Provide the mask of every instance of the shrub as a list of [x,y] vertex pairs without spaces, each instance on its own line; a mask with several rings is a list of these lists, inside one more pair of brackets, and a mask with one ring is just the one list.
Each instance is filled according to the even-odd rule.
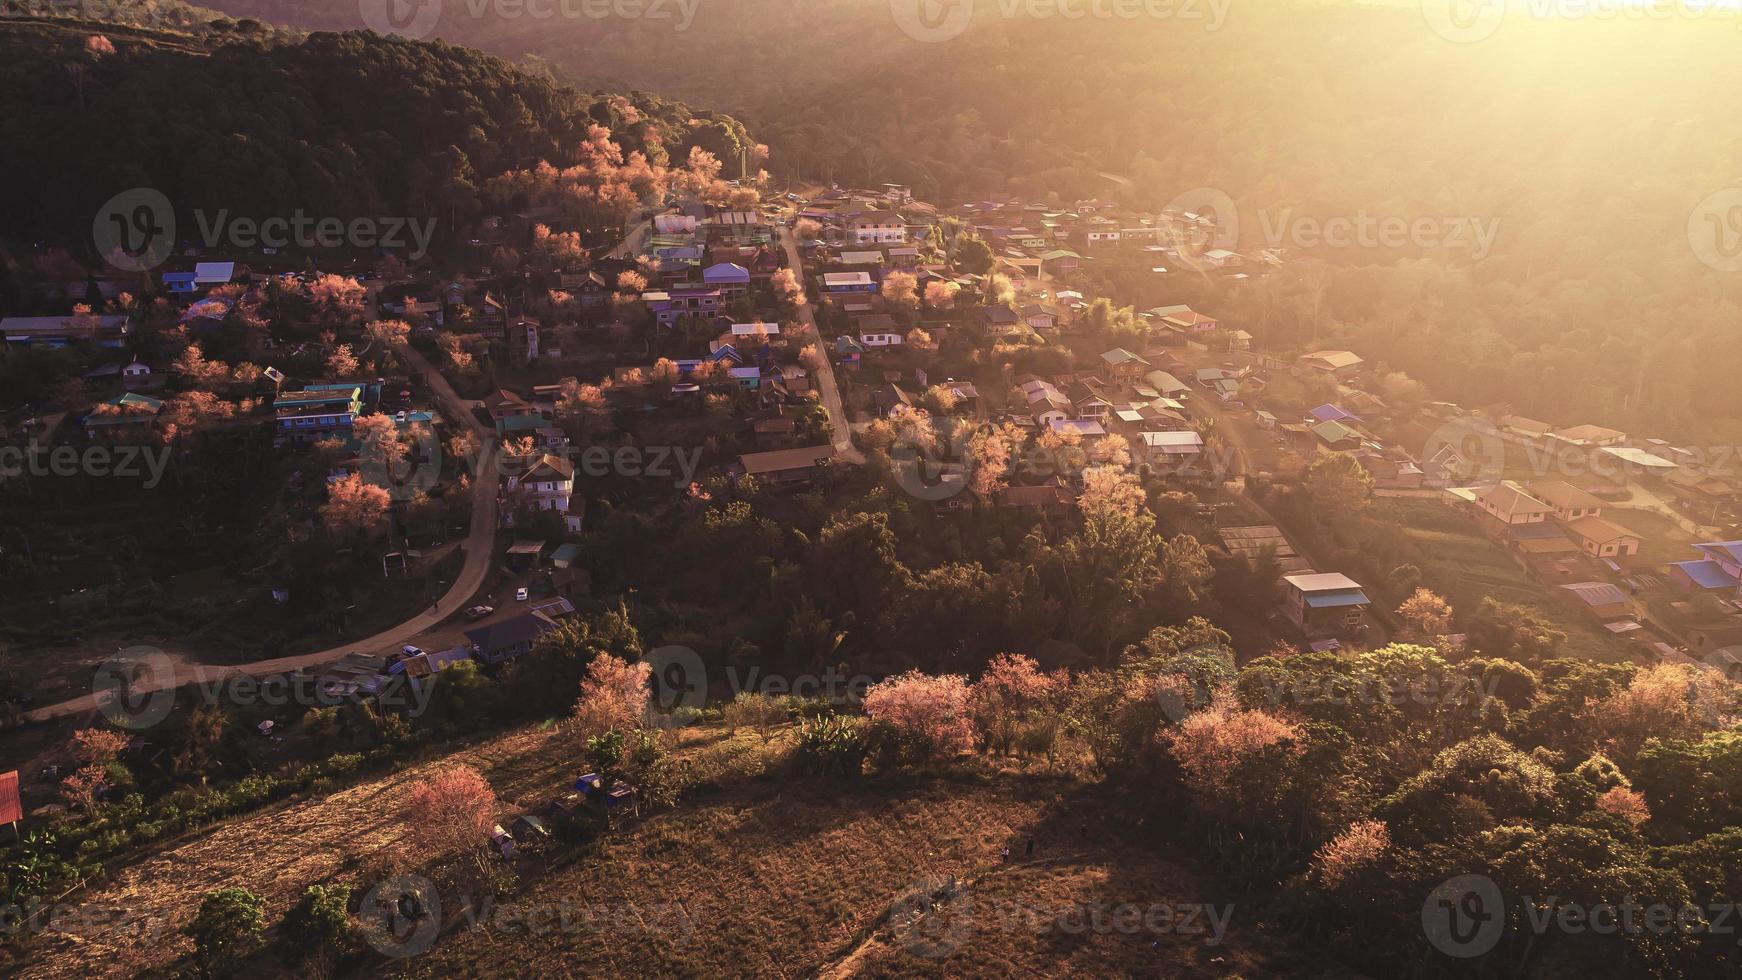
[[351,889],[349,885],[336,884],[332,885],[314,885],[307,887],[297,902],[286,914],[283,925],[285,941],[304,956],[335,947],[342,947],[350,934],[352,926],[348,910]]
[[195,918],[184,930],[193,939],[195,962],[202,975],[213,977],[226,975],[237,967],[243,959],[259,948],[264,924],[264,898],[242,888],[228,887],[211,892],[206,895]]
[[862,719],[852,716],[830,715],[820,718],[801,720],[797,730],[797,747],[794,754],[795,762],[805,771],[821,775],[837,774],[853,777],[860,776],[869,747],[868,727]]
[[888,755],[904,760],[919,761],[950,757],[972,749],[974,732],[968,714],[969,687],[962,675],[929,676],[916,670],[876,683],[866,692],[865,712],[887,735],[880,743]]
[[738,693],[733,702],[723,709],[723,717],[730,733],[734,733],[741,727],[753,729],[766,741],[771,735],[774,727],[786,721],[787,713],[784,707],[774,699],[762,693],[744,691]]

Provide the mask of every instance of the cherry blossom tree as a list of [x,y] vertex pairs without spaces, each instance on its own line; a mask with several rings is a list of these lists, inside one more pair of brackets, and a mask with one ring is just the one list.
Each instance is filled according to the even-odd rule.
[[364,312],[365,287],[355,279],[335,274],[326,274],[317,278],[308,288],[308,294],[311,312],[318,323],[329,326],[348,324],[356,321]]
[[483,864],[483,848],[494,826],[499,805],[496,795],[482,774],[467,765],[449,765],[438,769],[414,783],[400,811],[402,830],[416,853],[428,856],[470,851]]
[[960,675],[931,676],[915,670],[877,682],[867,689],[863,704],[866,715],[879,725],[887,727],[901,739],[905,754],[920,760],[947,758],[972,749],[974,732],[969,713],[969,688],[966,678]]
[[386,489],[368,483],[358,474],[349,474],[328,484],[328,500],[320,507],[320,515],[323,525],[335,534],[363,534],[379,525],[386,515],[391,505],[391,496]]
[[365,326],[365,335],[371,342],[392,348],[401,348],[408,344],[411,331],[410,325],[401,320],[375,320]]
[[927,307],[940,310],[953,308],[961,287],[953,281],[933,279],[927,282],[924,291],[924,302]]
[[341,379],[353,377],[358,373],[360,365],[349,344],[338,344],[325,359],[325,367],[328,374]]
[[650,697],[651,666],[645,662],[629,662],[607,653],[600,653],[588,664],[587,675],[581,682],[579,699],[575,703],[573,725],[582,738],[598,737],[613,732],[627,734],[641,727],[647,713]]
[[974,726],[987,747],[1003,754],[1008,754],[1017,736],[1019,727],[1028,714],[1050,706],[1066,687],[1065,675],[1044,673],[1032,658],[1020,654],[1000,653],[991,660],[983,674],[969,688],[969,709]]
[[1312,872],[1324,889],[1334,890],[1358,871],[1374,864],[1392,843],[1387,825],[1380,821],[1364,820],[1352,824],[1318,849],[1312,860]]
[[1419,636],[1430,637],[1444,634],[1449,631],[1452,617],[1452,608],[1443,598],[1425,587],[1419,587],[1395,611]]
[[795,272],[790,268],[782,268],[773,273],[770,278],[770,286],[777,300],[784,305],[794,308],[802,306],[807,302],[803,286],[799,281]]

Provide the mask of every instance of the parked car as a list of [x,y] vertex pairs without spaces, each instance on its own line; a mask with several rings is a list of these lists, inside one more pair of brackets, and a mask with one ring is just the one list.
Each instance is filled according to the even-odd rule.
[[516,589],[515,598],[516,601],[527,601],[529,597],[529,590],[525,587],[520,587]]
[[468,621],[476,621],[486,617],[495,612],[492,606],[480,604],[469,608],[465,610],[464,615]]

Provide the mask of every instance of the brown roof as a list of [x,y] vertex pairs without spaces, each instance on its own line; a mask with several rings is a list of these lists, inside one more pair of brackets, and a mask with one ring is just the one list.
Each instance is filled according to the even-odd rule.
[[1560,509],[1597,509],[1604,506],[1604,501],[1585,490],[1565,481],[1554,480],[1534,482],[1528,485],[1529,492],[1535,497]]
[[1566,530],[1580,538],[1598,544],[1603,544],[1626,537],[1638,539],[1638,535],[1617,524],[1598,516],[1588,516],[1565,524]]
[[741,455],[739,459],[747,474],[754,475],[810,468],[823,461],[835,456],[837,450],[831,445],[824,445],[746,454]]

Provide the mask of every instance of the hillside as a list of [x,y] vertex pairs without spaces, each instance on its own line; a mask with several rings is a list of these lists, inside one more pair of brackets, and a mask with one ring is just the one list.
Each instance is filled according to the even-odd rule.
[[[541,874],[523,863],[524,887],[497,900],[524,908],[565,908],[595,931],[587,940],[560,929],[526,936],[505,920],[477,932],[448,932],[430,952],[396,961],[367,952],[346,963],[342,975],[468,976],[825,975],[1108,975],[1154,973],[1201,978],[1274,973],[1287,967],[1259,949],[1274,946],[1260,923],[1218,906],[1225,938],[1212,942],[1209,916],[1163,930],[1079,929],[1068,914],[1096,906],[1219,903],[1160,823],[1101,790],[1037,770],[880,779],[862,784],[767,776],[791,747],[710,726],[683,732],[676,760],[692,770],[693,800],[626,826],[587,857]],[[530,728],[380,780],[293,802],[177,843],[126,868],[112,883],[84,896],[72,917],[123,908],[128,929],[91,930],[82,938],[46,935],[15,975],[29,977],[120,975],[163,964],[188,946],[174,931],[187,921],[205,891],[236,884],[265,895],[274,921],[307,884],[342,882],[366,892],[405,842],[397,816],[409,787],[441,764],[460,762],[480,768],[513,813],[535,808],[559,792],[571,777],[562,736]],[[930,920],[914,913],[914,891],[954,876],[967,885]],[[1038,843],[1035,859],[998,864],[997,849],[1032,836]],[[135,927],[157,938],[140,943]]]
[[[591,126],[604,126],[631,151],[643,151],[654,164],[683,159],[693,145],[735,155],[748,138],[737,121],[648,96],[583,95],[475,51],[438,43],[415,43],[358,32],[298,38],[253,24],[220,21],[190,32],[79,21],[18,19],[0,22],[0,164],[11,177],[0,196],[12,235],[42,238],[89,252],[90,219],[115,193],[153,187],[173,202],[184,241],[198,234],[197,214],[435,219],[437,242],[452,241],[483,208],[479,186],[490,177],[545,161],[569,162]],[[92,53],[85,45],[93,33],[105,34],[115,53]]]

